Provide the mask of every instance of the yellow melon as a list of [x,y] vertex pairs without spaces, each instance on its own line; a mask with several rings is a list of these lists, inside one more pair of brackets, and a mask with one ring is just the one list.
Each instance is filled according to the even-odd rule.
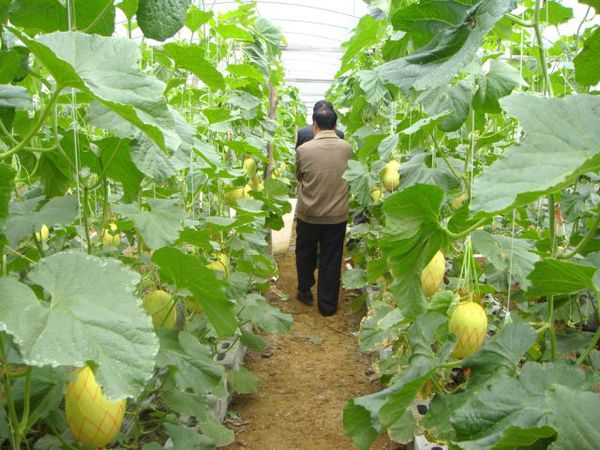
[[254,159],[250,157],[246,157],[243,162],[243,166],[242,167],[248,177],[252,177],[256,174],[257,168],[257,167],[256,163]]
[[449,323],[449,330],[457,336],[457,343],[452,353],[453,356],[461,359],[473,353],[481,347],[487,332],[487,327],[488,323],[485,311],[478,303],[472,302],[463,302],[458,305],[452,314]]
[[118,247],[120,244],[120,235],[117,231],[118,229],[116,223],[110,223],[107,229],[103,230],[102,238],[102,242],[105,247]]
[[144,297],[143,304],[144,309],[152,316],[153,324],[155,328],[173,328],[175,327],[177,315],[175,306],[171,294],[162,290],[158,289],[151,292]]
[[370,194],[372,199],[375,203],[379,203],[382,200],[383,196],[382,191],[377,187],[375,187],[370,190]]
[[422,287],[423,291],[427,297],[432,296],[440,287],[442,283],[445,272],[445,259],[442,252],[438,251],[424,269],[422,273]]
[[209,269],[222,272],[229,273],[231,269],[231,264],[229,256],[225,253],[221,252],[215,261],[213,261],[207,265]]
[[43,224],[38,232],[35,233],[36,239],[41,243],[42,243],[46,241],[49,235],[49,230],[46,224]]
[[382,172],[381,177],[384,186],[386,190],[391,191],[399,187],[400,173],[399,171],[400,167],[400,163],[396,160],[391,159],[385,166]]
[[114,402],[110,401],[103,395],[101,387],[97,383],[91,369],[87,366],[77,371],[75,382],[68,382],[65,400],[67,422],[72,433],[77,441],[86,446],[96,448],[103,448],[112,441],[118,433],[123,422],[126,404],[125,400]]

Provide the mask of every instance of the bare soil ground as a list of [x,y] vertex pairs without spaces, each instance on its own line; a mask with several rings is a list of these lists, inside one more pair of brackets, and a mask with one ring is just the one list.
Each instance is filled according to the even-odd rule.
[[[226,420],[236,431],[236,441],[226,450],[350,450],[354,448],[349,438],[345,436],[342,423],[342,408],[349,398],[364,395],[381,389],[380,385],[367,375],[370,364],[369,357],[360,351],[357,337],[351,333],[357,332],[362,315],[349,311],[350,300],[342,292],[338,313],[331,317],[320,317],[316,305],[309,307],[296,300],[296,275],[294,249],[277,259],[280,275],[276,288],[289,296],[289,301],[272,299],[272,304],[293,315],[294,325],[290,332],[284,335],[264,336],[268,343],[267,352],[248,352],[245,361],[246,366],[263,380],[259,391],[253,394],[235,397],[229,410],[239,413],[239,420]],[[373,445],[373,450],[390,450],[405,449],[383,436]]]

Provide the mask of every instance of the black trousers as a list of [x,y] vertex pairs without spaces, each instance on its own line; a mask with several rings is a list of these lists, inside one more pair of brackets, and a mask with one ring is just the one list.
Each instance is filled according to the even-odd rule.
[[296,237],[296,262],[298,281],[298,291],[309,291],[315,283],[314,273],[318,261],[319,275],[317,294],[317,301],[320,312],[324,315],[333,315],[337,310],[340,282],[343,247],[346,229],[346,222],[335,224],[313,224],[297,219]]

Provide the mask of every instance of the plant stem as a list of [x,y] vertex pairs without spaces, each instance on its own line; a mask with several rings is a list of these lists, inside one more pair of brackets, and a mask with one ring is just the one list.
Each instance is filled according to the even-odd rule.
[[87,244],[87,253],[90,254],[92,253],[92,248],[89,230],[89,224],[87,214],[89,195],[89,190],[87,186],[85,186],[83,196],[83,204],[81,210],[82,219],[83,223],[85,236]]
[[12,390],[12,386],[8,374],[10,371],[10,367],[4,345],[4,333],[0,333],[0,356],[2,364],[3,373],[2,382],[4,391],[6,398],[6,402],[9,415],[9,425],[11,429],[10,437],[13,449],[20,450],[20,436],[19,423],[16,411]]
[[485,218],[481,219],[471,226],[465,230],[459,233],[454,233],[448,230],[449,229],[444,229],[444,230],[449,238],[453,240],[457,240],[462,239],[470,233],[478,228],[482,226],[488,221],[491,219],[488,217],[489,218]]
[[16,145],[10,150],[4,153],[0,153],[0,159],[4,159],[11,156],[16,153],[23,149],[32,138],[36,135],[39,130],[43,125],[45,121],[52,109],[59,95],[62,88],[58,85],[49,100],[38,121],[32,128],[21,142]]
[[590,229],[586,235],[577,245],[571,252],[562,254],[557,256],[560,259],[568,259],[576,255],[579,251],[585,247],[594,236],[597,230],[600,225],[600,211],[598,211],[595,219]]
[[[554,324],[554,295],[552,295],[547,298],[549,332],[551,348],[551,359],[555,360],[557,356],[557,351],[556,332]],[[555,217],[555,199],[553,194],[549,194],[548,199],[549,229],[551,245],[551,256],[554,257],[556,253],[556,245],[555,240],[556,240]]]
[[24,395],[23,402],[24,402],[23,413],[21,419],[21,423],[19,429],[19,434],[25,438],[28,425],[30,410],[31,384],[31,369],[32,368],[28,367],[25,377]]
[[431,135],[434,146],[436,150],[441,156],[453,174],[457,179],[461,179],[464,180],[464,176],[461,176],[456,170],[449,160],[444,152],[441,148],[442,147],[438,146],[437,142],[433,135]]
[[590,343],[586,348],[585,350],[576,361],[576,364],[582,364],[582,363],[596,347],[597,344],[600,339],[600,326],[596,331]]
[[534,23],[530,21],[526,21],[520,18],[519,17],[509,13],[508,13],[504,15],[504,17],[514,23],[524,27],[528,27],[531,28],[535,26],[535,24]]
[[540,21],[540,16],[541,0],[536,0],[534,12],[534,19],[533,23],[536,37],[539,55],[540,63],[542,70],[544,78],[544,92],[548,94],[548,96],[553,97],[553,91],[552,86],[549,75],[546,58],[546,53],[543,44],[543,35],[541,30]]

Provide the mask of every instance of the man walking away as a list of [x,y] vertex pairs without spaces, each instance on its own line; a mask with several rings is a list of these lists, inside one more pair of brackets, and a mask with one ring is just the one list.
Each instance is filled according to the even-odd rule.
[[297,196],[297,220],[296,261],[298,281],[298,300],[309,305],[313,303],[311,289],[315,282],[314,272],[318,261],[319,275],[317,294],[317,301],[320,313],[325,316],[334,315],[337,309],[340,281],[343,246],[348,216],[348,207],[349,199],[347,182],[342,179],[352,153],[351,145],[336,135],[337,115],[333,109],[320,108],[313,111],[313,126],[314,138],[299,147],[296,156],[296,176],[298,181]]
[[[298,129],[296,145],[296,149],[305,143],[313,139],[314,137],[313,128],[311,124],[306,126]],[[334,110],[332,103],[326,100],[321,100],[316,102],[313,108],[313,113],[318,110],[323,108],[327,109]],[[345,134],[341,131],[336,129],[335,131],[338,136],[343,139]]]

